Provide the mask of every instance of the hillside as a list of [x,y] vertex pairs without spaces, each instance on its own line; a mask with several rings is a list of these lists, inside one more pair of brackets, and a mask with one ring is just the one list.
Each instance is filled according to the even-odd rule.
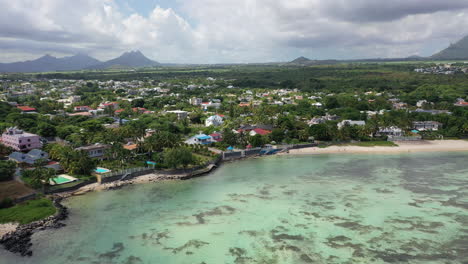
[[37,72],[60,71],[64,71],[79,70],[101,63],[100,61],[93,58],[87,55],[82,54],[78,54],[73,56],[60,58],[55,57],[50,55],[46,55],[34,60],[25,61],[21,62],[5,63],[0,63],[0,72]]
[[119,57],[102,63],[97,65],[90,66],[88,69],[102,69],[115,68],[117,65],[119,68],[126,67],[135,68],[140,67],[144,67],[159,66],[160,64],[159,62],[153,61],[149,59],[145,56],[139,51],[133,51],[129,52],[126,52]]
[[459,59],[463,60],[468,59],[468,36],[466,36],[454,44],[452,44],[447,48],[432,56],[431,57],[432,59],[443,60],[450,60]]

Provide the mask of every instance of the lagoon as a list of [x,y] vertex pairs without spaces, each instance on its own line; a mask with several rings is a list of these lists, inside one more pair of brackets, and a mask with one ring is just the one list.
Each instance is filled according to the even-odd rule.
[[208,176],[184,181],[162,182],[127,186],[120,190],[97,192],[71,198],[64,203],[70,208],[70,216],[64,228],[37,232],[33,237],[33,258],[22,258],[0,249],[0,263],[124,263],[128,264],[151,263],[340,263],[467,263],[468,256],[468,153],[421,153],[419,154],[274,156],[225,164]]

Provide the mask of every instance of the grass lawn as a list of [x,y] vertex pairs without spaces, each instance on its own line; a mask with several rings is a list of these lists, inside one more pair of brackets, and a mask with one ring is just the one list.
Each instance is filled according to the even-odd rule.
[[26,195],[34,193],[34,190],[30,188],[19,182],[12,180],[13,181],[8,181],[0,182],[0,201],[8,197],[12,199],[13,199]]
[[56,208],[53,206],[52,201],[46,198],[42,198],[40,199],[27,201],[23,203],[14,206],[10,208],[0,209],[0,223],[17,222],[21,224],[25,224],[33,222],[47,217],[54,214],[56,212]]
[[350,144],[349,145],[355,146],[366,147],[383,146],[388,147],[392,147],[399,146],[393,142],[389,141],[364,141],[366,142],[361,142]]

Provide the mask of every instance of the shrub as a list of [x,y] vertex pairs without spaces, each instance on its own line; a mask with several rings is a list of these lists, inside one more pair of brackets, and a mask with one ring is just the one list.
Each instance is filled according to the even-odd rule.
[[5,198],[1,201],[0,202],[0,209],[12,207],[14,204],[13,200],[11,198],[7,197]]

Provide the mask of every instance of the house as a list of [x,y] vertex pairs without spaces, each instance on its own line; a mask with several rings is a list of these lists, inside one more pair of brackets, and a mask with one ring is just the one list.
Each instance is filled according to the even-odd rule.
[[419,131],[438,131],[441,127],[442,129],[442,124],[438,122],[434,121],[417,121],[413,122],[413,128]]
[[447,110],[435,110],[431,109],[433,110],[416,109],[415,111],[411,111],[411,112],[422,113],[429,113],[433,115],[441,114],[445,114],[450,115],[453,114]]
[[390,127],[380,127],[378,133],[377,131],[376,136],[391,136],[400,137],[404,134],[402,129],[394,126]]
[[204,134],[200,134],[192,137],[185,141],[185,143],[190,144],[192,145],[197,144],[205,145],[213,143],[212,137]]
[[202,103],[202,98],[197,98],[193,97],[195,98],[191,98],[189,101],[190,104],[196,106],[201,105]]
[[25,163],[31,165],[33,165],[36,161],[41,159],[46,160],[50,159],[48,153],[38,149],[34,149],[28,152],[29,153],[15,152],[11,153],[8,157],[9,159],[18,163]]
[[419,100],[416,104],[417,107],[420,108],[424,106],[424,105],[430,103],[426,100]]
[[112,108],[110,109],[117,110],[119,107],[119,103],[115,102],[109,102],[105,103],[101,103],[99,106],[99,108],[103,109],[108,108]]
[[342,129],[343,127],[348,125],[349,126],[355,126],[353,125],[360,126],[364,126],[366,124],[365,121],[358,121],[348,120],[344,120],[340,122],[337,125],[338,129]]
[[205,120],[205,125],[206,127],[213,126],[219,126],[223,124],[224,122],[223,117],[222,117],[219,115],[214,115]]
[[38,148],[42,148],[42,144],[40,140],[40,136],[30,133],[25,132],[15,127],[11,127],[13,128],[9,128],[2,134],[1,143],[18,151],[26,151]]
[[202,109],[205,111],[207,111],[210,107],[215,109],[219,109],[221,107],[221,103],[217,102],[218,103],[212,102],[203,102],[202,104],[201,102]]
[[92,108],[88,106],[75,106],[74,108],[74,112],[87,112],[91,110],[92,110]]
[[393,103],[393,109],[398,110],[402,110],[407,109],[408,106],[407,103],[399,102],[395,103]]
[[261,135],[267,135],[271,133],[272,133],[272,131],[263,129],[261,128],[256,128],[252,130],[249,133],[250,136]]
[[106,153],[106,150],[110,149],[110,145],[103,144],[99,143],[96,143],[96,144],[88,146],[80,147],[75,150],[82,151],[83,151],[87,153],[89,157],[94,158],[104,158]]
[[243,133],[243,132],[251,134],[250,133],[250,132],[256,129],[260,129],[268,132],[271,133],[273,129],[273,126],[271,125],[243,125],[239,127],[240,128],[234,131],[236,133]]
[[27,106],[18,106],[16,107],[22,111],[22,113],[34,113],[36,112],[36,108],[31,107]]
[[459,98],[455,104],[454,104],[455,106],[464,107],[468,106],[468,102],[467,102],[463,99]]
[[209,135],[212,139],[213,141],[217,142],[221,142],[223,140],[222,138],[222,134],[218,133],[214,133]]
[[316,103],[312,103],[312,106],[319,108],[320,108],[324,105],[323,104],[319,102],[314,102]]

